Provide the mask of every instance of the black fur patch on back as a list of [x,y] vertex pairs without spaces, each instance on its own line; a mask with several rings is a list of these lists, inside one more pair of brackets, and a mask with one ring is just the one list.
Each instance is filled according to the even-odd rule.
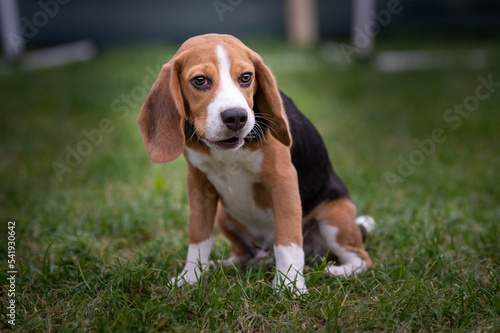
[[296,169],[298,174],[299,188],[302,204],[302,208],[304,216],[311,212],[316,206],[323,202],[341,198],[350,198],[347,186],[335,172],[331,164],[326,147],[319,133],[313,125],[298,109],[290,98],[280,91],[288,119],[293,142],[291,149],[292,162]]

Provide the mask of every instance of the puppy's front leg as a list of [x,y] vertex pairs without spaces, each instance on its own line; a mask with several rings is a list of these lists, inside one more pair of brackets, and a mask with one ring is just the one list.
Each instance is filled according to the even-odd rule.
[[274,252],[276,263],[276,273],[273,283],[273,287],[278,289],[284,286],[299,294],[307,293],[303,271],[305,263],[303,247],[302,228],[302,214],[300,197],[296,170],[291,163],[285,164],[279,162],[273,165],[278,167],[278,172],[274,172],[262,175],[272,198],[275,223],[275,237]]
[[[303,247],[302,232],[301,202],[297,186],[283,186],[273,197],[273,206],[275,218],[275,238],[274,253],[276,261],[276,274],[272,285],[277,289],[281,286],[285,286],[300,294],[307,293],[303,271],[305,263]],[[286,184],[286,180],[283,180],[282,186]]]
[[194,284],[199,280],[202,270],[207,268],[212,247],[212,234],[218,198],[218,194],[213,186],[202,172],[191,165],[188,160],[188,168],[187,183],[189,203],[189,220],[188,224],[190,245],[189,245],[185,267],[177,277],[172,279],[172,283],[176,283],[179,286],[185,283]]

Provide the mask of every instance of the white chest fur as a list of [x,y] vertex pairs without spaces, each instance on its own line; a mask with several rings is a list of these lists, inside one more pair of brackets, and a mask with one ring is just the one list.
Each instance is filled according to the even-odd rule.
[[260,150],[252,151],[245,149],[239,149],[235,151],[221,151],[212,149],[210,155],[200,153],[186,147],[187,157],[191,164],[205,173],[218,192],[222,197],[226,212],[235,218],[238,222],[244,226],[247,231],[264,242],[272,245],[274,241],[274,217],[271,209],[263,209],[257,206],[254,200],[254,184],[261,182],[256,174],[260,173],[263,156]]

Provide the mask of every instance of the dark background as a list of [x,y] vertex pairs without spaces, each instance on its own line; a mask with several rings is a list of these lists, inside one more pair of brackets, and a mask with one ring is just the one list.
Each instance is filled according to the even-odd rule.
[[[28,47],[63,43],[81,39],[89,39],[101,46],[113,44],[162,41],[181,42],[194,35],[210,32],[233,34],[240,38],[253,37],[285,37],[285,2],[281,0],[233,0],[234,7],[229,0],[222,0],[218,3],[228,4],[232,8],[220,17],[212,0],[192,0],[184,1],[162,0],[146,0],[142,1],[122,0],[107,1],[91,0],[61,0],[59,11],[29,41]],[[490,36],[500,32],[500,1],[484,0],[401,0],[400,4],[404,9],[401,13],[393,16],[389,25],[381,30],[380,36],[387,36],[415,34],[432,35],[467,35]],[[351,24],[351,0],[317,0],[321,39],[340,38],[348,38]],[[34,0],[20,1],[21,16],[33,23],[33,16],[42,9],[39,2]],[[387,0],[377,1],[377,11],[387,9]],[[41,0],[46,2],[55,0]]]

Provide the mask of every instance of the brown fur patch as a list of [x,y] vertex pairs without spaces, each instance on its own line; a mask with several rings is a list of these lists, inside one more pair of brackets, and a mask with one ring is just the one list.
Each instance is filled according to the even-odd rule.
[[257,206],[262,209],[267,209],[272,207],[272,200],[271,196],[269,192],[264,186],[262,183],[254,183],[253,188],[253,199]]
[[198,169],[192,166],[190,162],[187,160],[188,166],[187,182],[189,205],[189,219],[188,224],[190,243],[193,244],[197,244],[208,239],[212,233],[219,196],[212,184],[208,180],[205,174]]

